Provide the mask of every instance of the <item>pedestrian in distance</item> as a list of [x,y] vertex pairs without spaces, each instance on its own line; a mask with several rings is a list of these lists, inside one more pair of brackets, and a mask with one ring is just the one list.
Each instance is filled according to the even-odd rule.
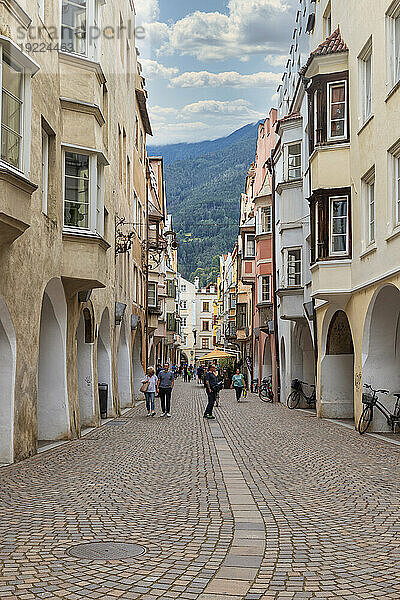
[[204,379],[205,386],[208,399],[208,403],[204,414],[204,418],[209,419],[215,419],[215,416],[213,416],[213,410],[216,399],[216,395],[218,392],[218,382],[216,374],[216,368],[214,364],[211,364],[209,367]]
[[171,396],[175,381],[174,374],[170,369],[168,362],[164,366],[163,370],[159,373],[157,385],[157,394],[159,394],[161,402],[162,417],[171,417]]
[[197,375],[198,383],[202,384],[201,383],[203,382],[204,370],[203,366],[201,364],[197,369]]
[[155,398],[157,383],[157,377],[155,373],[155,369],[153,367],[149,367],[145,377],[142,381],[142,389],[146,388],[144,392],[145,393],[147,413],[147,417],[152,417],[156,415],[155,408]]
[[231,388],[235,389],[236,395],[236,399],[239,403],[245,386],[245,381],[243,376],[240,371],[240,369],[237,369],[235,374],[233,375]]
[[184,382],[187,382],[188,380],[188,367],[186,363],[183,368],[183,376]]

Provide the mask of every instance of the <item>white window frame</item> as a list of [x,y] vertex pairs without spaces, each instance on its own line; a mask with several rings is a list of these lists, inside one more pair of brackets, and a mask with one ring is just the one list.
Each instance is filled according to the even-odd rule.
[[[255,235],[252,233],[246,233],[245,236],[245,258],[250,259],[254,259],[256,254],[256,248]],[[254,254],[252,255],[248,254],[248,239],[249,237],[253,237],[254,247]]]
[[389,11],[386,14],[386,28],[387,50],[387,91],[389,92],[400,80],[400,20],[399,23],[398,33],[396,35],[396,20],[400,18],[400,1],[392,3]]
[[[327,137],[328,141],[338,141],[347,139],[348,123],[348,85],[346,80],[340,80],[336,81],[327,83],[327,126],[328,130],[327,133]],[[344,123],[344,136],[331,136],[331,126],[332,122],[331,115],[331,92],[332,88],[342,84],[344,84],[344,88],[345,92],[344,97],[345,112]]]
[[[270,274],[258,275],[257,295],[259,304],[268,304],[272,302],[272,292],[271,288],[272,284],[272,277]],[[268,279],[268,297],[267,300],[264,296],[264,279]]]
[[[286,177],[286,181],[296,181],[302,179],[302,144],[301,140],[292,142],[288,143],[285,147],[285,161]],[[297,167],[290,167],[289,162],[289,149],[294,146],[300,146],[300,154],[292,155],[293,156],[300,156],[300,165]],[[299,177],[291,177],[289,172],[300,169],[300,173]]]
[[[2,159],[0,154],[0,166],[3,166],[9,170],[18,173],[23,173],[29,178],[30,166],[31,130],[31,77],[39,70],[39,66],[29,57],[21,51],[19,47],[8,39],[0,35],[0,147],[1,149],[2,126],[2,72],[3,54],[9,58],[12,53],[12,63],[22,70],[23,88],[22,92],[21,121],[21,141],[19,161],[18,167]],[[9,53],[7,46],[11,46]]]
[[50,136],[42,126],[42,158],[41,181],[42,209],[42,211],[46,216],[48,213],[48,199],[49,177],[49,150]]
[[37,4],[38,12],[39,17],[44,24],[45,16],[45,0],[37,0]]
[[[210,320],[206,319],[203,319],[201,325],[201,331],[209,333],[211,331],[210,326]],[[204,328],[206,323],[208,324],[208,329],[206,329]]]
[[[62,161],[63,193],[63,230],[70,232],[104,235],[104,164],[100,159],[99,153],[77,147],[69,146],[63,146]],[[89,184],[88,227],[81,227],[65,225],[65,212],[64,208],[65,200],[65,185],[66,181],[65,162],[67,152],[71,153],[89,156]]]
[[[330,196],[329,199],[329,256],[344,256],[348,255],[349,251],[349,234],[350,236],[349,227],[349,196],[342,195],[344,196]],[[333,202],[339,200],[346,200],[347,209],[346,220],[346,247],[345,251],[333,251],[333,213],[332,208]]]
[[395,226],[400,226],[400,156],[394,156],[395,165],[394,166],[394,178],[395,192],[394,197],[395,201],[394,206],[394,214],[395,218],[394,220]]
[[[93,61],[98,62],[100,58],[101,52],[100,46],[101,44],[101,34],[99,37],[89,36],[90,29],[96,27],[101,31],[101,24],[100,17],[101,19],[100,6],[104,4],[106,0],[86,0],[86,28],[85,49],[85,53],[76,52],[69,50],[61,51],[67,54],[72,54],[75,56],[86,58]],[[72,3],[75,0],[60,0],[60,47],[63,43],[62,36],[62,30],[63,24],[62,19],[63,7],[64,1]],[[69,40],[68,43],[72,43]]]
[[[153,308],[156,307],[157,307],[157,283],[155,282],[150,282],[149,280],[148,285],[148,306]],[[154,289],[154,303],[151,303],[150,300],[150,288]]]
[[210,348],[210,343],[209,345],[210,339],[209,337],[203,337],[201,338],[202,342],[201,349],[205,350],[209,350]]
[[[302,248],[299,246],[295,247],[285,248],[285,283],[286,287],[291,288],[295,287],[295,288],[303,286],[303,263]],[[291,284],[289,280],[289,267],[290,265],[289,260],[289,256],[291,252],[299,252],[300,257],[298,261],[295,261],[295,263],[299,263],[300,267],[299,271],[295,271],[295,275],[300,274],[300,284]]]
[[[257,228],[258,234],[262,234],[266,233],[268,234],[272,233],[272,205],[268,205],[259,208],[258,213],[258,219],[257,223],[258,227]],[[264,226],[266,223],[266,229]]]
[[[360,124],[363,125],[373,114],[373,51],[372,38],[370,38],[358,58],[359,64],[360,110]],[[370,61],[370,73],[368,73],[368,64]]]

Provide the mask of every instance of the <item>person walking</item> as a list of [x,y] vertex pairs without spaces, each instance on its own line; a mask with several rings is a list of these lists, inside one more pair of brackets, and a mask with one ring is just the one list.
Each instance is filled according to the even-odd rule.
[[155,408],[155,396],[157,384],[157,377],[155,373],[155,369],[153,367],[149,367],[145,377],[142,381],[143,386],[147,385],[147,389],[145,392],[146,403],[147,413],[147,417],[151,417],[156,415]]
[[216,375],[216,368],[214,364],[211,364],[209,367],[204,379],[205,386],[208,399],[208,403],[204,414],[204,418],[211,419],[215,419],[215,416],[213,416],[213,410],[216,399],[216,394],[218,390],[218,381]]
[[239,403],[245,386],[245,381],[243,376],[240,371],[240,369],[237,369],[235,374],[233,376],[232,381],[232,385],[231,387],[235,389],[236,395],[236,399]]
[[171,396],[175,381],[173,372],[169,369],[169,365],[167,362],[164,366],[163,370],[159,373],[157,385],[157,393],[160,396],[162,413],[161,416],[164,417],[171,417],[170,407],[171,405]]
[[198,383],[202,384],[204,373],[204,369],[202,365],[200,365],[197,369],[197,373]]
[[184,382],[187,382],[188,380],[188,367],[186,363],[183,368],[183,374]]

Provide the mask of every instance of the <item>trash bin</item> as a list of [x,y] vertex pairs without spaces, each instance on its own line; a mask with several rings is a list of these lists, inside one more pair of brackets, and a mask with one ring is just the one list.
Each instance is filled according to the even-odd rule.
[[100,410],[101,418],[103,419],[107,418],[107,413],[108,391],[108,384],[102,383],[98,385],[99,398]]

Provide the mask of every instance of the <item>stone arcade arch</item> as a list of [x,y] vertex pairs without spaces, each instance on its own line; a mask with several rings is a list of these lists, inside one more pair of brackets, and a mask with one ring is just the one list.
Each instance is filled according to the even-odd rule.
[[142,362],[142,331],[140,321],[139,323],[136,332],[133,345],[132,358],[133,377],[134,395],[135,400],[139,400],[142,396],[140,392],[141,382],[144,376],[144,372]]
[[304,323],[296,323],[292,331],[291,338],[291,369],[292,379],[297,378],[309,384],[315,384],[315,356],[312,338],[309,326]]
[[76,335],[77,345],[77,364],[80,423],[81,428],[96,426],[96,416],[94,386],[93,357],[93,344],[94,340],[93,333],[93,318],[88,308],[84,308],[82,312],[78,326]]
[[272,358],[270,340],[270,339],[268,335],[265,340],[263,353],[262,376],[263,378],[266,377],[272,376]]
[[126,336],[124,323],[121,323],[121,329],[118,350],[118,384],[120,407],[122,409],[132,406],[131,380],[130,357],[130,353],[127,338]]
[[16,357],[16,339],[14,329],[8,309],[1,296],[0,297],[0,399],[0,464],[5,464],[12,463],[14,459],[13,442],[14,415],[15,379]]
[[107,417],[115,416],[115,411],[113,401],[112,374],[112,360],[110,336],[110,320],[108,308],[106,308],[103,313],[100,324],[97,343],[97,362],[98,384],[108,384],[107,413]]
[[40,323],[38,380],[38,443],[69,438],[70,431],[68,411],[68,404],[66,370],[66,348],[67,308],[62,281],[54,277],[47,285],[43,295]]
[[[400,290],[392,285],[387,285],[378,289],[371,301],[367,314],[364,329],[362,353],[363,367],[363,383],[369,383],[372,387],[388,389],[391,393],[400,391]],[[374,411],[373,431],[384,431],[389,429],[385,420],[379,411]],[[393,408],[394,398],[390,396],[380,396],[381,402],[391,408]]]
[[321,362],[321,416],[331,418],[354,419],[354,348],[351,330],[347,315],[343,310],[337,310],[329,321],[329,314],[325,320],[322,342],[326,339],[325,348],[325,354]]

